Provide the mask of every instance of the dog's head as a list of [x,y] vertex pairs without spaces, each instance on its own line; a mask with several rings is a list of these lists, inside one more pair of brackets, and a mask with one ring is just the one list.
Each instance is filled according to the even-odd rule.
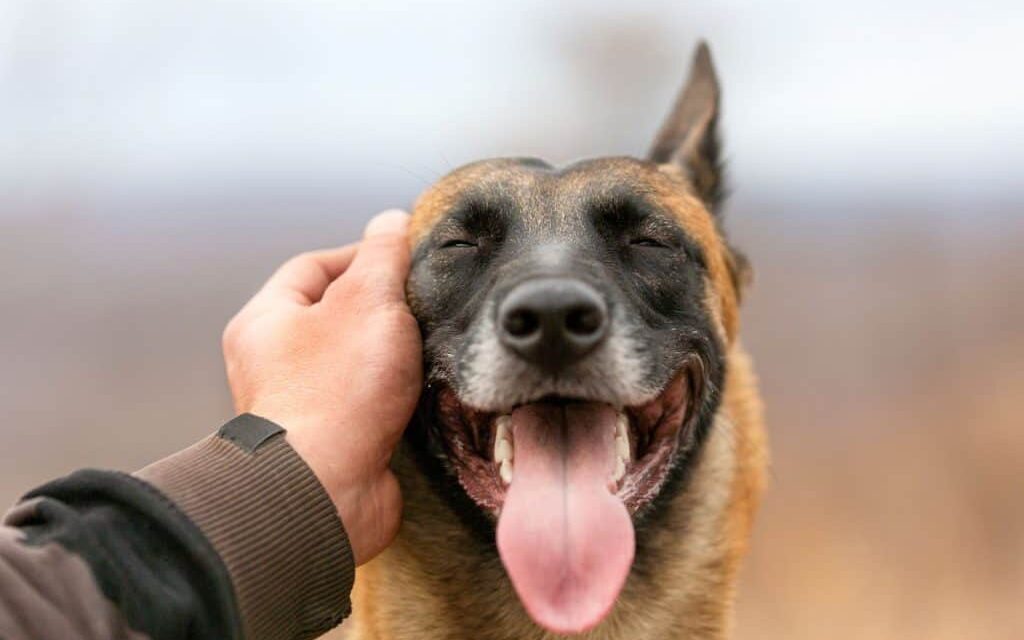
[[413,266],[408,287],[410,302],[423,330],[428,383],[419,415],[417,449],[439,462],[434,469],[459,485],[484,520],[497,523],[497,546],[519,596],[534,620],[556,632],[576,632],[596,625],[609,611],[626,578],[634,556],[634,523],[654,512],[697,454],[719,403],[726,348],[736,333],[738,293],[745,267],[723,238],[714,213],[722,192],[716,133],[718,88],[707,47],[700,46],[688,82],[646,160],[608,157],[556,168],[534,159],[488,160],[461,167],[432,186],[415,205],[412,228]]

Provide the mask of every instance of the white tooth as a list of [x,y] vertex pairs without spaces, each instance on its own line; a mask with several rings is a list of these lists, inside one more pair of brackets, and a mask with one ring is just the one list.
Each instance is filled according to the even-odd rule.
[[616,427],[616,436],[626,437],[628,426],[628,417],[625,413],[619,412]]
[[617,482],[622,479],[625,473],[625,464],[622,458],[617,457],[613,474],[613,481]]
[[628,438],[621,436],[617,436],[615,440],[617,457],[623,460],[629,460],[630,456],[630,447]]
[[512,463],[507,459],[501,462],[499,469],[499,474],[501,478],[505,484],[510,484],[512,477]]
[[501,415],[496,419],[495,424],[496,429],[495,438],[496,442],[502,439],[511,441],[511,417],[508,415]]
[[508,439],[501,438],[496,440],[494,451],[494,460],[499,463],[505,460],[509,460],[513,458],[513,448]]

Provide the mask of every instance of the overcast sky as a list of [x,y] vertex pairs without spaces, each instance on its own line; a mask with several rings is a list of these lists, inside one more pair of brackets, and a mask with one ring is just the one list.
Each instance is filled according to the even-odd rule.
[[409,2],[359,2],[180,0],[153,1],[1,0],[0,13],[0,213],[29,214],[57,198],[79,200],[100,213],[133,202],[196,194],[199,199],[246,191],[317,192],[344,188],[393,189],[405,199],[451,167],[482,156],[526,154],[561,162],[593,154],[641,154],[680,84],[697,38],[710,40],[724,85],[726,141],[735,180],[755,191],[801,189],[937,191],[965,197],[1020,192],[1024,163],[1024,10],[1020,2],[831,2],[641,1]]

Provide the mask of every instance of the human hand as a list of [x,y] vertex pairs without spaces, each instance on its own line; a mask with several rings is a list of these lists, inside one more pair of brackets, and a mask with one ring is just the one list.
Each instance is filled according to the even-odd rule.
[[311,468],[333,501],[348,535],[357,565],[369,560],[392,542],[399,526],[402,503],[397,481],[389,468],[390,457],[412,415],[422,388],[422,347],[418,326],[406,303],[403,292],[410,265],[407,231],[408,215],[400,211],[386,211],[370,221],[360,244],[302,254],[286,262],[225,328],[223,343],[228,378],[237,411],[257,414],[285,428],[287,441]]

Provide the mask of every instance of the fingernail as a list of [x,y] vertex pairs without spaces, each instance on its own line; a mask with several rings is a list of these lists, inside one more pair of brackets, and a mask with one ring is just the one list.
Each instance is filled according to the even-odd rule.
[[396,234],[405,234],[408,226],[409,216],[405,211],[397,209],[391,209],[378,214],[370,220],[365,229],[364,236],[367,237],[379,235]]

